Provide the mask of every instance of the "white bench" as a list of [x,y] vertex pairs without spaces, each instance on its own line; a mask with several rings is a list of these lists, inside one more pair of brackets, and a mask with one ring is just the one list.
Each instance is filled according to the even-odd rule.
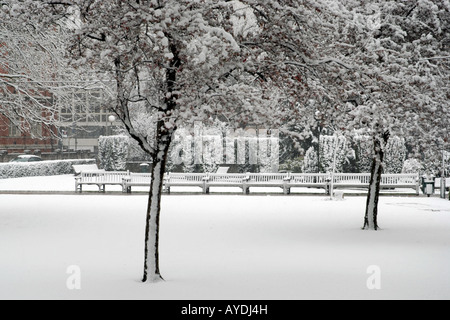
[[210,192],[210,187],[238,187],[244,190],[245,183],[248,179],[248,174],[232,173],[212,173],[205,176],[204,181],[203,192],[207,194]]
[[[325,189],[328,193],[330,190],[331,178],[329,174],[321,173],[315,174],[301,173],[297,174],[283,173],[183,173],[166,173],[163,178],[163,185],[166,191],[170,193],[171,187],[199,187],[205,194],[209,193],[211,187],[240,187],[245,195],[250,193],[250,188],[257,187],[274,187],[281,188],[285,194],[290,194],[292,187],[304,187]],[[151,173],[131,173],[127,171],[111,172],[96,170],[94,171],[81,171],[79,175],[75,178],[75,187],[76,192],[82,192],[82,185],[97,185],[100,192],[105,192],[105,185],[118,185],[122,186],[122,192],[131,193],[132,186],[150,186],[151,180]],[[418,174],[383,174],[381,180],[381,189],[407,188],[413,188],[419,195],[419,181]],[[370,174],[348,174],[340,173],[334,175],[333,185],[333,189],[340,189],[359,188],[368,189],[370,180]]]
[[[380,189],[397,189],[395,188],[411,189],[415,190],[418,196],[420,187],[419,182],[419,174],[382,174],[381,179],[380,185]],[[333,189],[364,188],[368,188],[370,181],[370,173],[357,173],[353,174],[345,173],[335,173],[334,176],[333,185]]]
[[316,188],[328,190],[329,182],[329,175],[325,173],[295,173],[293,174],[288,174],[284,181],[283,189],[285,194],[290,194],[291,188],[296,187]]
[[75,175],[79,175],[82,171],[100,171],[104,172],[106,170],[100,169],[98,168],[97,164],[83,164],[81,165],[72,165],[73,169],[74,169]]
[[248,173],[243,183],[243,190],[244,194],[250,194],[250,187],[279,187],[285,189],[285,185],[287,184],[288,174],[284,173]]
[[128,171],[119,171],[115,172],[107,171],[102,171],[96,170],[98,171],[82,171],[75,179],[75,192],[82,192],[83,185],[94,185],[98,186],[100,192],[106,192],[106,185],[119,185],[123,187],[123,179],[130,175]]
[[207,173],[168,173],[164,175],[163,185],[166,191],[170,194],[171,187],[200,187],[205,193],[206,187]]
[[151,173],[130,173],[129,176],[124,177],[123,180],[122,189],[124,193],[131,193],[131,189],[133,186],[150,187],[151,179],[152,176]]

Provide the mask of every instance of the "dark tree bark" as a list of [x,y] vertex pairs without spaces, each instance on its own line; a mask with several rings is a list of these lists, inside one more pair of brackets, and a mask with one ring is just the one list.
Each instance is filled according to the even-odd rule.
[[[155,149],[152,155],[153,166],[146,220],[144,266],[143,282],[149,281],[152,282],[163,279],[160,273],[159,264],[159,238],[160,220],[161,200],[164,174],[170,145],[172,141],[175,127],[167,128],[164,119],[158,121],[156,130],[155,141]],[[181,63],[176,45],[171,42],[170,49],[174,57],[166,71],[166,94],[164,103],[164,107],[157,110],[165,115],[170,115],[172,111],[176,109],[177,103],[177,96],[174,92],[176,88],[177,74],[177,70]],[[171,40],[170,34],[165,35]]]
[[374,156],[371,168],[371,174],[367,199],[366,206],[366,210],[364,220],[364,224],[363,229],[368,230],[376,230],[379,228],[377,223],[378,207],[381,180],[381,176],[383,172],[384,150],[390,135],[388,131],[386,131],[380,136],[374,136],[373,139]]
[[158,152],[152,157],[153,163],[151,183],[146,218],[145,241],[144,264],[144,271],[142,281],[145,282],[148,280],[152,282],[160,280],[163,280],[160,272],[159,263],[159,236],[160,222],[161,200],[163,185],[163,180],[168,154],[170,143],[172,138],[170,133],[161,134],[160,129],[161,131],[160,125],[158,125]]

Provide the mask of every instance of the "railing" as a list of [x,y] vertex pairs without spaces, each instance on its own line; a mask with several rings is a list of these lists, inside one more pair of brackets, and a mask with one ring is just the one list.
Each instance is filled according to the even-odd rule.
[[[330,174],[320,173],[205,173],[168,173],[164,175],[163,185],[166,191],[170,192],[170,188],[178,186],[192,187],[200,187],[204,193],[209,193],[210,187],[240,187],[246,194],[250,192],[250,188],[257,187],[277,187],[282,188],[285,194],[290,194],[291,188],[298,187],[321,188],[329,192],[331,183],[333,183],[333,188],[368,188],[370,180],[370,174],[366,173],[338,173],[333,175],[333,180],[332,182]],[[82,185],[86,184],[97,185],[100,191],[105,191],[105,185],[109,184],[114,185],[122,185],[123,192],[131,192],[131,186],[149,186],[151,181],[151,174],[122,172],[104,172],[98,171],[90,172],[86,171],[81,173],[76,179],[76,191],[82,191]],[[381,188],[413,188],[419,195],[419,179],[418,174],[383,174],[381,178]]]

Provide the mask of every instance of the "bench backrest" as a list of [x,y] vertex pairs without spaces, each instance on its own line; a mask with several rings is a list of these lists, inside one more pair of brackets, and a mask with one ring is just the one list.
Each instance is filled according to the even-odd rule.
[[79,174],[83,171],[103,171],[98,168],[97,164],[83,164],[81,165],[72,165],[73,168],[76,174]]

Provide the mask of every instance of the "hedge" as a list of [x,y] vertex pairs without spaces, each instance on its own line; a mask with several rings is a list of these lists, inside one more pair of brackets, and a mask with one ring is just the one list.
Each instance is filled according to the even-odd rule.
[[89,164],[95,164],[97,160],[93,159],[84,159],[80,160],[76,159],[77,160],[59,160],[45,161],[25,163],[0,163],[0,179],[15,178],[21,177],[38,176],[50,176],[54,175],[71,174],[75,172],[72,165]]

